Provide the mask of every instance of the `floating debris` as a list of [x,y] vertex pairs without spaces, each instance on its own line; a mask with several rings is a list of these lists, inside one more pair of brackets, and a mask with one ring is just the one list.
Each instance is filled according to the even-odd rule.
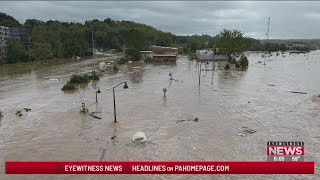
[[18,114],[19,118],[20,117],[24,114],[19,113],[21,114]]
[[27,112],[31,111],[31,108],[22,108]]
[[304,92],[293,91],[287,91],[291,93],[304,94],[308,94]]
[[198,118],[194,118],[192,121],[191,119],[185,120],[176,120],[176,123],[179,123],[187,121],[191,121],[198,122],[200,120]]
[[257,132],[256,130],[250,129],[247,127],[242,127],[242,129],[245,129],[241,131],[243,132],[239,132],[238,135],[243,136],[245,136],[249,134],[253,134]]
[[242,132],[244,132],[252,134],[258,132],[256,130],[248,129],[247,129]]
[[117,137],[115,135],[110,138],[113,140]]
[[276,86],[273,84],[266,84],[269,86]]
[[21,111],[18,111],[17,110],[16,115],[21,114]]
[[88,114],[94,118],[98,119],[102,119],[102,118],[95,115],[94,114],[95,112],[91,113]]

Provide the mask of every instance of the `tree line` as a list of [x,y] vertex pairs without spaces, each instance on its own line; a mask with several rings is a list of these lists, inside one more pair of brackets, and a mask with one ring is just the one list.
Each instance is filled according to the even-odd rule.
[[[13,63],[27,61],[38,61],[56,58],[69,58],[75,56],[92,56],[92,34],[94,41],[94,45],[96,49],[101,49],[105,51],[112,49],[116,51],[121,51],[125,48],[133,48],[137,50],[147,50],[150,45],[178,47],[180,54],[185,54],[193,52],[198,49],[211,48],[218,48],[223,49],[231,47],[231,51],[246,50],[258,51],[256,50],[281,51],[286,50],[286,46],[282,44],[271,43],[263,44],[258,40],[246,37],[239,31],[224,30],[218,36],[203,35],[181,36],[158,30],[150,26],[130,21],[118,21],[107,18],[102,21],[95,19],[84,23],[64,22],[48,20],[47,22],[34,19],[28,19],[22,24],[10,16],[0,13],[0,25],[12,27],[24,27],[29,35],[21,41],[17,41],[12,39],[7,41],[6,58],[6,63]],[[229,39],[235,35],[236,39]]]

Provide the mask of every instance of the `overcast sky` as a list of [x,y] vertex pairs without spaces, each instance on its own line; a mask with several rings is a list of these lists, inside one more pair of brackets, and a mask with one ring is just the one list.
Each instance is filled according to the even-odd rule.
[[216,35],[224,28],[241,30],[247,36],[262,39],[266,39],[267,25],[267,18],[271,17],[270,30],[270,38],[274,39],[278,38],[283,39],[316,38],[320,38],[320,2],[309,2],[305,1],[301,2],[292,2],[284,1],[280,2],[272,1],[263,2],[253,1],[229,1],[225,2],[209,1],[123,1],[118,2],[112,1],[97,1],[93,2],[83,1],[79,1],[75,2],[71,1],[48,1],[44,2],[36,1],[17,1],[13,2],[7,1],[0,1],[0,11],[8,14],[16,18],[22,23],[27,19],[54,20],[78,22],[82,23],[86,20],[98,19],[103,20],[109,18],[116,20],[129,20],[150,25],[160,30],[180,35],[205,34]]

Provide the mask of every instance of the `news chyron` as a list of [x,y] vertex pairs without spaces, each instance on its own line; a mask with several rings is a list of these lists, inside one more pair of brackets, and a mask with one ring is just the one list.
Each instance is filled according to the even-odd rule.
[[287,162],[300,162],[304,161],[304,142],[300,141],[269,141],[267,144],[267,161],[276,162],[282,162],[280,161]]

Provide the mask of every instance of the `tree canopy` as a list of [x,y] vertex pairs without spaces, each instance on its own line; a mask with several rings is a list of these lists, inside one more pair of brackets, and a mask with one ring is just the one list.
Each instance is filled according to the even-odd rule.
[[[94,47],[97,49],[107,51],[111,49],[122,52],[124,48],[129,48],[129,52],[138,57],[135,51],[144,50],[148,50],[149,45],[169,46],[178,48],[179,52],[188,54],[193,53],[197,50],[202,49],[215,48],[219,48],[221,54],[240,53],[245,50],[272,51],[286,50],[286,45],[275,43],[262,43],[258,40],[248,37],[244,37],[243,33],[237,30],[230,30],[224,29],[221,33],[216,36],[204,35],[192,35],[185,36],[175,35],[171,33],[158,30],[148,25],[127,21],[120,21],[107,18],[103,20],[93,19],[84,23],[62,22],[55,20],[43,21],[35,19],[27,19],[22,26],[26,29],[28,36],[19,43],[7,42],[11,45],[7,49],[8,62],[13,63],[19,59],[20,61],[37,60],[43,60],[47,58],[69,58],[75,56],[92,56],[92,35],[94,40]],[[0,13],[0,24],[11,27],[18,27],[22,25],[14,18],[3,13]],[[26,49],[29,51],[27,58],[23,55]]]
[[227,54],[238,53],[240,53],[244,51],[245,45],[245,40],[241,31],[235,30],[230,30],[224,29],[218,36],[218,41],[217,46],[220,48],[225,49]]
[[13,19],[13,17],[1,12],[0,13],[0,25],[2,26],[6,26],[10,28],[20,26],[19,20],[18,22],[14,17]]

